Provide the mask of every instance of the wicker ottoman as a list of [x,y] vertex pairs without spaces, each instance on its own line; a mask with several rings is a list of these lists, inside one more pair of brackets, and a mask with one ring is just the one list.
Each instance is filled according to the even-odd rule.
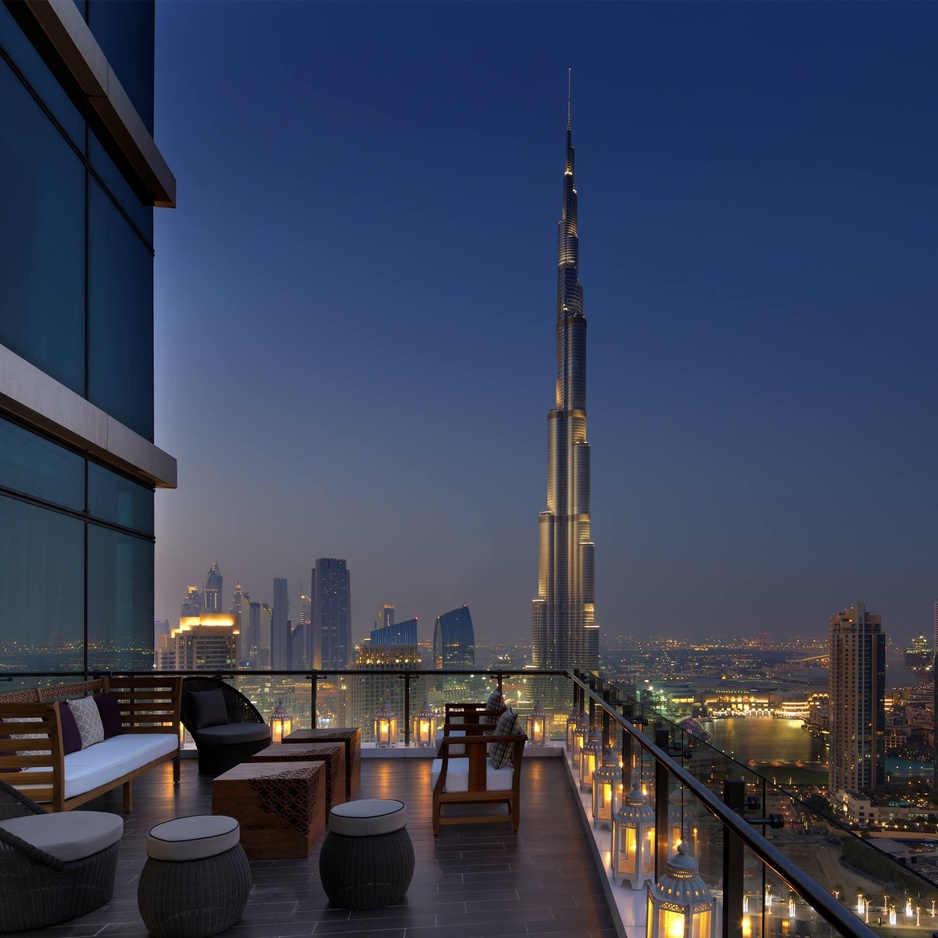
[[157,938],[206,938],[228,929],[241,918],[251,887],[249,864],[240,843],[240,827],[233,818],[215,815],[178,818],[152,827],[147,838],[147,858],[138,886],[138,903],[141,915],[149,932]]
[[361,800],[338,805],[330,811],[329,830],[320,853],[319,867],[322,884],[327,896],[332,904],[352,910],[363,910],[379,908],[397,903],[407,893],[414,871],[414,851],[406,826],[406,807],[402,802],[394,800]]

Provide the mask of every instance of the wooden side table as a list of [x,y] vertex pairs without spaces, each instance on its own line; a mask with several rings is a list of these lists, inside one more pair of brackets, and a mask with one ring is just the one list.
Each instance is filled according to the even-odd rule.
[[288,744],[319,742],[342,742],[346,748],[346,795],[348,799],[360,787],[361,775],[361,727],[348,728],[306,729],[296,730],[282,739],[283,743]]
[[316,761],[321,760],[326,762],[326,819],[334,805],[342,803],[346,800],[346,770],[345,747],[341,742],[324,743],[300,743],[289,745],[276,743],[252,755],[252,762],[278,763],[300,761]]
[[304,858],[309,856],[325,828],[326,763],[322,761],[278,763],[243,763],[215,778],[212,787],[212,812],[235,818],[240,824],[242,845],[248,857],[254,859]]

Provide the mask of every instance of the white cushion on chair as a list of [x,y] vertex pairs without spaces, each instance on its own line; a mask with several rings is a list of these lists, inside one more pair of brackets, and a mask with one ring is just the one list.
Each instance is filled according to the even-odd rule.
[[[449,756],[465,755],[465,746],[449,746]],[[451,737],[458,736],[466,736],[465,731],[457,730],[451,730],[447,735]],[[436,739],[438,744],[444,737],[444,732],[442,729],[437,731]]]
[[[469,765],[469,757],[462,758],[450,758],[448,762],[445,791],[450,793],[468,791]],[[488,791],[504,791],[511,790],[513,782],[513,767],[509,765],[499,769],[492,768],[491,764],[486,759],[486,786]],[[442,759],[434,759],[431,768],[431,785],[434,789],[442,769]]]
[[115,814],[84,810],[15,817],[0,822],[1,827],[35,847],[64,862],[71,862],[83,859],[108,848],[120,840],[123,832],[123,819]]

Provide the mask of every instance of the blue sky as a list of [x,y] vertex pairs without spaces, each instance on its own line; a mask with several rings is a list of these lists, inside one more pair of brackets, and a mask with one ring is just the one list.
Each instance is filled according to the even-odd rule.
[[480,640],[527,639],[536,580],[536,514],[546,506],[546,417],[553,395],[556,238],[562,181],[567,69],[572,66],[581,268],[588,328],[588,435],[593,449],[593,533],[597,548],[597,618],[604,632],[620,634],[821,634],[833,612],[861,598],[897,640],[931,630],[938,587],[936,468],[938,262],[935,95],[938,9],[934,4],[158,2],[156,140],[178,179],[178,209],[156,213],[157,443],[179,460],[179,489],[157,494],[157,616],[175,617],[182,594],[218,560],[228,600],[238,578],[254,598],[270,600],[275,575],[289,578],[295,619],[301,586],[317,556],[345,557],[352,572],[353,637],[368,634],[378,603],[394,602],[400,619],[418,615],[426,638],[438,613],[468,602]]

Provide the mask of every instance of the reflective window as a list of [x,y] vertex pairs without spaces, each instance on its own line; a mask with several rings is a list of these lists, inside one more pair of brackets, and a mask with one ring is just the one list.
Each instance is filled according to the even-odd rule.
[[98,185],[92,180],[89,184],[88,312],[88,400],[151,442],[153,437],[153,255],[126,222]]
[[84,458],[52,442],[10,422],[0,419],[0,485],[34,497],[80,511],[84,509]]
[[7,4],[0,4],[0,44],[61,126],[79,148],[83,148],[85,122],[80,112],[55,78],[32,44],[18,25]]
[[5,668],[31,671],[54,670],[81,670],[83,663],[84,594],[82,584],[84,564],[83,541],[83,523],[79,520],[6,497],[0,496],[0,607],[0,658]]
[[153,207],[141,201],[96,136],[89,131],[89,145],[88,152],[90,163],[111,193],[147,240],[151,248],[153,240]]
[[0,60],[0,99],[3,103],[3,115],[0,121],[0,178],[4,179],[3,224],[0,228],[0,342],[78,394],[84,394],[84,166],[4,61]]
[[154,547],[153,542],[88,524],[88,665],[90,670],[115,670],[150,669],[153,663],[153,579]]
[[100,2],[89,5],[87,13],[88,25],[114,72],[151,135],[153,134],[153,80],[154,64],[155,4],[141,2]]
[[94,463],[88,462],[88,510],[92,517],[111,522],[150,535],[154,534],[154,495],[152,490]]

